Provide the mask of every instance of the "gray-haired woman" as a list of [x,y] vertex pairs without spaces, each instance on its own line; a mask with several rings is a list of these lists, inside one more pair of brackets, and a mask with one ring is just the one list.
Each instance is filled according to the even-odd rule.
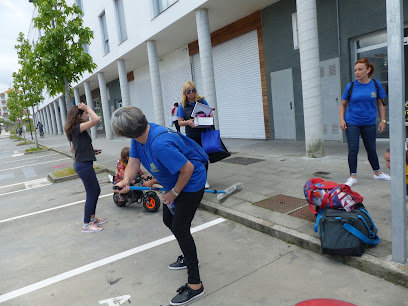
[[[142,111],[138,107],[128,106],[116,110],[112,117],[112,127],[115,135],[132,138],[129,161],[124,174],[124,179],[116,185],[121,193],[129,192],[130,181],[137,176],[141,163],[155,178],[151,184],[158,182],[170,191],[163,195],[163,212],[163,222],[172,232],[176,238],[183,254],[176,262],[169,265],[169,269],[182,269],[187,268],[188,276],[188,283],[177,290],[178,294],[171,300],[170,305],[182,305],[204,294],[204,288],[200,279],[196,246],[190,231],[191,223],[203,196],[206,179],[205,165],[208,161],[208,157],[201,147],[193,141],[186,137],[154,123],[148,123]],[[167,207],[175,203],[174,215]]]

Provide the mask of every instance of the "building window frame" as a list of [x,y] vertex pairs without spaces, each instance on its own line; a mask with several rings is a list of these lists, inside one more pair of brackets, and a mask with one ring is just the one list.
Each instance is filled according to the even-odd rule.
[[168,9],[180,0],[151,0],[152,2],[153,14],[153,18],[157,17],[159,15]]
[[293,40],[294,50],[299,49],[299,42],[298,27],[298,23],[297,12],[296,12],[292,14],[292,26]]
[[117,29],[119,44],[120,44],[125,41],[128,37],[127,32],[126,21],[123,0],[113,0],[114,2],[115,11],[117,24]]
[[102,42],[104,51],[104,55],[108,54],[110,51],[109,38],[107,24],[105,11],[103,11],[99,16],[100,27]]

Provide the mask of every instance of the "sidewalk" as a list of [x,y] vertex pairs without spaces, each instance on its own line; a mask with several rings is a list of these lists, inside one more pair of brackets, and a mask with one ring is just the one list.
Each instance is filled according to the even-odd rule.
[[[322,177],[327,180],[343,183],[348,178],[347,144],[333,141],[325,141],[326,156],[319,159],[310,159],[305,157],[304,142],[236,139],[224,139],[224,143],[232,154],[230,158],[241,157],[236,163],[226,162],[228,159],[209,166],[208,179],[211,189],[222,190],[239,181],[244,184],[244,190],[230,195],[224,202],[219,203],[215,195],[205,194],[200,208],[207,210],[245,225],[320,254],[320,241],[313,229],[314,222],[253,205],[252,204],[278,195],[290,196],[304,200],[301,210],[306,212],[307,203],[304,199],[303,188],[306,181],[313,177]],[[367,250],[362,257],[330,257],[336,260],[408,288],[408,266],[391,262],[391,216],[390,181],[373,181],[373,174],[367,159],[364,147],[361,143],[358,167],[358,184],[352,187],[365,198],[364,202],[378,229],[378,235],[381,240],[378,245]],[[97,156],[97,164],[115,172],[121,149],[126,146],[130,146],[130,141],[124,137],[107,140],[100,135],[93,143],[94,148],[101,149],[103,153]],[[70,156],[68,141],[64,135],[46,135],[38,140],[40,144]],[[389,173],[383,158],[383,153],[389,145],[388,140],[377,140],[377,151],[383,172]],[[307,212],[308,216],[313,217],[312,212]]]

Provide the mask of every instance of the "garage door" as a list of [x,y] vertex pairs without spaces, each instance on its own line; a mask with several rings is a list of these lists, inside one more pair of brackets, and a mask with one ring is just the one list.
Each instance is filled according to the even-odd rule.
[[[227,138],[265,139],[265,132],[260,69],[257,34],[256,30],[233,39],[214,47],[213,52],[214,69],[217,100],[221,136]],[[199,94],[205,95],[202,84],[201,68],[199,54],[193,55],[193,77]]]

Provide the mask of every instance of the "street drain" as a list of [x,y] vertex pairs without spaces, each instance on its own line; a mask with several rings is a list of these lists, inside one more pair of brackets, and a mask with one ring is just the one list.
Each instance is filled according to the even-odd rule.
[[233,158],[229,158],[222,160],[221,161],[221,162],[232,163],[232,164],[247,165],[255,163],[262,161],[266,161],[264,159],[260,159],[243,157],[231,157]]
[[316,221],[315,216],[310,212],[309,207],[305,199],[298,198],[290,196],[284,195],[278,195],[267,199],[253,204],[266,209],[267,209],[299,218],[311,221]]
[[317,171],[319,172],[316,172],[312,174],[314,178],[315,177],[326,178],[330,178],[330,176],[328,176],[332,173],[321,171]]

